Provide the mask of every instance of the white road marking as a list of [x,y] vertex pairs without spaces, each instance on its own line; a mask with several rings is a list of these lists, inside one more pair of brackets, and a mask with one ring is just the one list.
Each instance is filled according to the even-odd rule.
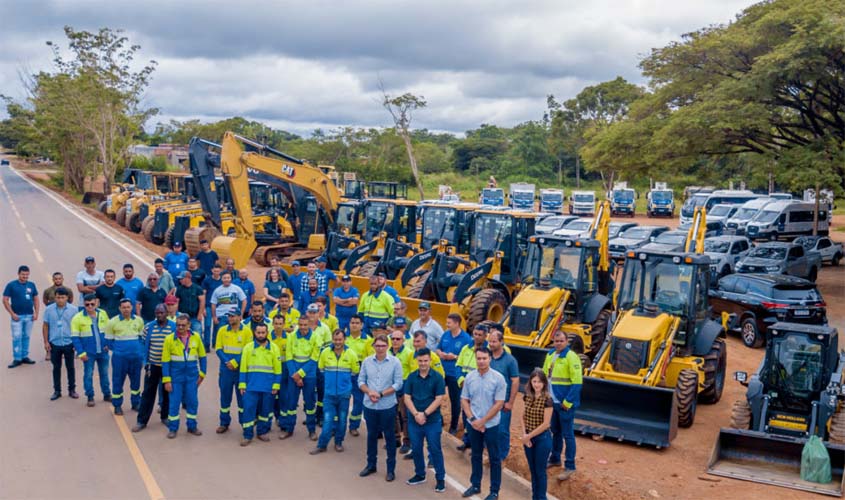
[[26,230],[26,226],[24,222],[20,218],[20,217],[18,213],[19,221],[19,225],[20,225],[22,229]]
[[[33,251],[37,261],[42,264],[45,262],[41,254],[37,248],[33,248]],[[53,280],[52,279],[52,276],[50,275],[49,281]]]
[[34,241],[30,233],[27,231],[26,233],[25,231],[25,236],[29,243],[34,243]]
[[[22,179],[46,195],[63,208],[116,245],[137,259],[140,264],[151,270],[154,269],[152,262],[155,258],[160,258],[157,254],[147,251],[154,258],[144,257],[116,238],[107,232],[109,230],[97,226],[94,222],[86,218],[77,211],[73,209],[73,207],[53,193],[28,178],[12,167],[11,170]],[[24,226],[22,220],[20,225]]]

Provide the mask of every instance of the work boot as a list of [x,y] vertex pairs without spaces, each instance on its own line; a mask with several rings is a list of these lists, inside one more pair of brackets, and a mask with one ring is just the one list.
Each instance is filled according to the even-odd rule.
[[168,440],[169,439],[173,439],[177,436],[177,432],[175,431],[169,431],[167,435]]
[[53,393],[50,398],[51,401],[54,401],[62,397],[61,392],[57,391]]
[[131,406],[131,410],[137,412],[139,411],[140,406],[139,404],[135,404]]
[[570,469],[566,469],[556,477],[560,481],[565,481],[569,479],[575,472],[575,470]]
[[245,447],[249,445],[252,441],[251,439],[244,439],[240,442],[240,446],[243,447]]
[[73,390],[69,391],[69,397],[73,399],[77,399],[79,398],[79,394]]
[[138,423],[130,430],[134,433],[135,433],[139,432],[146,428],[146,425],[144,424]]
[[121,416],[124,414],[122,408],[120,407],[115,407],[114,410],[114,415]]
[[360,434],[358,430],[359,429],[350,429],[349,433],[350,433],[351,436],[358,437]]
[[318,438],[317,434],[314,432],[310,432],[309,435],[309,439],[312,441],[316,441]]
[[26,357],[21,360],[21,363],[29,365],[35,364],[36,362],[27,357]]
[[284,440],[292,436],[292,433],[287,431],[281,431],[279,437],[280,440]]
[[263,442],[269,442],[270,440],[270,439],[266,434],[262,434],[257,436],[258,439]]
[[105,395],[104,394],[103,401],[106,402],[111,402],[112,400],[112,396],[109,394]]
[[202,434],[202,430],[201,432],[198,428],[194,428],[192,429],[188,429],[187,431],[188,433],[197,436],[201,436]]
[[359,477],[366,477],[378,471],[375,467],[371,468],[370,467],[366,467],[359,473]]
[[229,427],[227,426],[222,426],[222,425],[217,427],[215,432],[218,434],[222,434],[227,432],[229,429]]
[[21,365],[23,363],[19,360],[15,360],[6,367],[8,368],[15,368]]
[[334,446],[336,452],[344,452],[345,450],[342,444],[336,444],[335,447]]
[[316,447],[309,452],[310,455],[315,455],[323,453],[327,451],[327,449],[325,448]]
[[88,397],[86,405],[88,407],[93,407],[95,406],[95,402],[93,397]]

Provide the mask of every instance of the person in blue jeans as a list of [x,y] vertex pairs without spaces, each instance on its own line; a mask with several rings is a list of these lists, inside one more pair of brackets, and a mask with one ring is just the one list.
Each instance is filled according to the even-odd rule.
[[78,312],[71,320],[71,337],[77,357],[84,363],[83,384],[88,407],[94,407],[93,369],[97,365],[101,389],[105,402],[112,402],[109,380],[109,354],[105,338],[105,332],[109,319],[105,311],[97,308],[97,299],[95,294],[90,293],[83,296],[83,310]]
[[222,274],[222,268],[219,264],[215,263],[211,269],[210,274],[203,279],[202,288],[204,289],[206,298],[205,303],[204,328],[202,338],[207,351],[214,347],[216,343],[216,328],[213,328],[213,317],[211,307],[211,298],[215,290],[222,285],[221,272]]
[[445,468],[441,445],[442,419],[440,408],[445,395],[445,381],[443,376],[431,369],[431,351],[425,347],[416,351],[414,355],[419,368],[410,374],[404,384],[403,390],[408,419],[408,430],[411,443],[415,472],[414,476],[405,482],[410,485],[424,484],[426,477],[425,459],[423,455],[424,441],[428,446],[430,460],[435,470],[435,492],[445,492]]
[[11,317],[11,331],[13,347],[13,361],[7,368],[15,368],[23,364],[32,364],[36,363],[28,357],[31,333],[34,321],[38,320],[39,307],[38,294],[35,284],[28,281],[30,272],[28,266],[23,265],[18,267],[18,278],[8,283],[3,291],[3,303],[4,307]]
[[502,374],[505,379],[507,387],[507,398],[501,413],[500,432],[500,457],[503,463],[510,451],[510,440],[511,418],[519,387],[519,372],[517,359],[504,349],[503,334],[503,327],[499,324],[494,324],[490,326],[487,340],[488,346],[491,351],[491,368]]
[[530,374],[524,395],[524,409],[522,425],[523,430],[521,440],[527,460],[531,477],[532,493],[532,500],[547,500],[547,467],[552,446],[550,427],[553,411],[553,405],[548,380],[542,369],[537,368]]
[[344,330],[336,329],[332,335],[332,347],[323,349],[319,356],[318,367],[324,374],[323,380],[324,388],[324,418],[321,432],[316,448],[309,452],[313,455],[325,452],[330,441],[334,436],[335,446],[335,451],[340,452],[344,451],[343,442],[345,435],[351,395],[353,388],[352,379],[358,375],[360,368],[360,364],[355,351],[346,346],[346,336]]

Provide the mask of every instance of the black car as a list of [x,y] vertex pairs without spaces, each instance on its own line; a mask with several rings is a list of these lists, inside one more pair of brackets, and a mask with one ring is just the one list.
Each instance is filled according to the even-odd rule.
[[720,279],[716,287],[709,291],[710,304],[714,312],[718,314],[725,312],[731,315],[730,329],[739,331],[744,344],[749,347],[760,347],[765,343],[767,327],[779,321],[814,324],[827,324],[826,305],[815,284],[805,279],[787,275],[765,274],[731,274]]

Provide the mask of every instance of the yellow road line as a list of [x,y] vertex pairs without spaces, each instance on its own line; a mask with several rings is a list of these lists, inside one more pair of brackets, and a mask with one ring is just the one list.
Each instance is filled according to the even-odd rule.
[[122,416],[113,415],[115,421],[120,431],[126,445],[151,500],[162,500],[165,498],[163,493],[147,464],[147,463],[128,427],[125,420]]

